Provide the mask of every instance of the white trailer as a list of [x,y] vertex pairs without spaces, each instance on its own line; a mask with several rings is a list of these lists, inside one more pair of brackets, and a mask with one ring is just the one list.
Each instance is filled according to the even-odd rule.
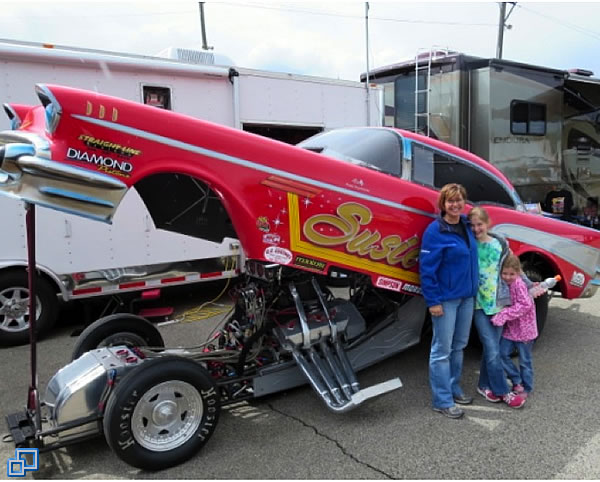
[[[320,131],[349,126],[379,125],[383,103],[382,89],[356,82],[203,64],[211,54],[180,49],[166,49],[162,58],[4,40],[0,40],[0,65],[3,81],[0,85],[0,96],[8,116],[0,120],[0,130],[19,128],[19,112],[6,104],[37,105],[34,87],[36,83],[62,84],[137,101],[292,143],[296,143]],[[236,238],[226,236],[210,241],[194,236],[195,227],[190,227],[188,236],[169,231],[169,223],[188,223],[202,230],[202,220],[210,209],[218,209],[215,194],[207,186],[198,185],[197,198],[172,200],[177,206],[178,214],[164,213],[170,219],[152,220],[137,190],[157,188],[146,184],[130,190],[116,213],[112,227],[43,208],[37,210],[37,230],[44,233],[44,243],[37,246],[37,263],[39,271],[37,316],[40,332],[48,331],[56,319],[59,302],[94,296],[103,296],[237,276],[243,269],[243,254]],[[0,344],[24,343],[28,340],[28,297],[26,265],[25,210],[20,201],[0,196],[0,222],[4,228],[0,243]],[[223,224],[229,222],[223,212]]]

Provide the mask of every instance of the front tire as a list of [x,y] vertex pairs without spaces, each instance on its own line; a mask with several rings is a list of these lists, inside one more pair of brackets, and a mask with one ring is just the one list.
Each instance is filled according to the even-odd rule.
[[[22,271],[12,271],[0,274],[0,345],[11,346],[29,343],[29,293],[27,272]],[[38,276],[36,280],[36,332],[40,337],[49,331],[55,323],[58,312],[58,300],[56,292],[48,281]]]
[[148,470],[161,470],[184,462],[194,456],[211,437],[216,427],[220,411],[220,399],[214,381],[202,366],[192,360],[168,356],[148,360],[124,377],[109,399],[104,416],[103,425],[106,441],[119,458],[137,468]]
[[162,336],[156,327],[145,318],[135,315],[123,313],[118,313],[98,319],[84,330],[78,338],[75,344],[72,355],[71,360],[75,360],[88,351],[98,348],[120,345],[125,345],[129,347],[137,347],[146,346],[162,348],[165,346]]

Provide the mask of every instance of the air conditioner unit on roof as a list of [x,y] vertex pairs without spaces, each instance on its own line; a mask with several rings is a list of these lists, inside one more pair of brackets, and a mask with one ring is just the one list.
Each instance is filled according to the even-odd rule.
[[168,47],[157,54],[158,57],[173,59],[192,64],[209,65],[233,66],[234,64],[232,60],[228,57],[211,51],[190,49],[173,47]]

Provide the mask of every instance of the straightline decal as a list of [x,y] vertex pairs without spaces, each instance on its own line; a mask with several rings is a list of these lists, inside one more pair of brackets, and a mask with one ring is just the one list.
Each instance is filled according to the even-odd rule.
[[327,183],[303,176],[298,175],[250,161],[225,154],[166,137],[155,134],[135,128],[107,121],[74,114],[70,115],[79,120],[131,135],[137,136],[148,140],[223,161],[295,181],[307,184],[361,199],[424,216],[435,218],[435,214],[385,199]]

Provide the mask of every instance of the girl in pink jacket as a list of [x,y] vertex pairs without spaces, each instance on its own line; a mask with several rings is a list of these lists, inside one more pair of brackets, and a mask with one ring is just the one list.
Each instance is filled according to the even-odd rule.
[[[533,341],[537,338],[538,334],[536,318],[535,305],[526,285],[521,278],[521,265],[518,257],[510,253],[506,258],[502,266],[501,277],[509,286],[512,304],[504,308],[490,319],[495,326],[504,326],[502,337],[500,341],[500,354],[502,361],[502,365],[513,385],[512,390],[525,398],[533,389],[533,376],[532,353]],[[510,355],[516,348],[518,352],[519,364],[518,369],[511,359]]]

